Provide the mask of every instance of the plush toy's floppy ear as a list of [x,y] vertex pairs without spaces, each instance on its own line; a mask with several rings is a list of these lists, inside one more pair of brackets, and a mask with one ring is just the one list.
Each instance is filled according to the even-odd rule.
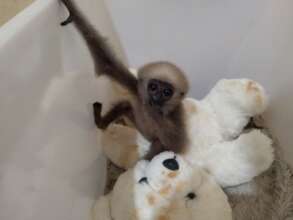
[[139,158],[138,147],[136,142],[137,136],[137,131],[133,128],[127,126],[116,124],[111,124],[108,128],[102,135],[101,140],[101,145],[105,154],[108,158],[112,162],[119,167],[126,169],[132,167],[136,163]]

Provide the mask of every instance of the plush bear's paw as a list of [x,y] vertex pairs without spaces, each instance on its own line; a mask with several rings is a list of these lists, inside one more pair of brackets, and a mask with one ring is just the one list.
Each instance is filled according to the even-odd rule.
[[223,79],[218,82],[215,88],[216,92],[220,94],[219,98],[223,100],[226,105],[228,103],[237,107],[246,114],[250,116],[254,116],[263,113],[267,106],[268,98],[263,87],[258,83],[252,80],[248,79]]
[[253,175],[256,176],[268,169],[271,165],[274,159],[274,150],[272,144],[272,140],[267,136],[260,131],[258,130],[252,130],[251,132],[244,134],[241,135],[238,140],[240,144],[242,147],[239,152],[241,154],[242,160],[244,164],[243,165],[249,170],[250,170]]

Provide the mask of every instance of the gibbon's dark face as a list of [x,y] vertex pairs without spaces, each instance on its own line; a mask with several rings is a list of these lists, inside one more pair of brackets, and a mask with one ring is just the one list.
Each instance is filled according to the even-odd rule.
[[161,81],[157,79],[150,79],[147,86],[147,92],[149,99],[148,101],[151,106],[156,106],[160,107],[162,106],[171,99],[174,93],[174,89],[172,85],[166,82]]
[[189,85],[184,73],[177,67],[173,64],[168,62],[161,61],[147,64],[138,69],[138,93],[139,99],[144,103],[142,104],[147,105],[149,110],[157,112],[164,115],[167,115],[175,110],[182,102],[185,97],[185,95],[188,91]]

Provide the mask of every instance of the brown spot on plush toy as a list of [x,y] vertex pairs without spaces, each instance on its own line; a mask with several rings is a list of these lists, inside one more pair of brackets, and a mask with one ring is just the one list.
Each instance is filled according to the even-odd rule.
[[172,179],[173,178],[174,178],[179,174],[176,172],[170,172],[168,175],[168,177]]
[[150,206],[156,205],[155,204],[156,199],[154,195],[150,194],[147,196],[147,198],[148,202]]

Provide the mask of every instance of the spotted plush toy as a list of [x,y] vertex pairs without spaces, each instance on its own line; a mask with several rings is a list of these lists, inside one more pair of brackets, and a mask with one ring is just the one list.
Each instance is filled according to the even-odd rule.
[[97,202],[94,208],[94,219],[97,220],[191,220],[232,220],[231,209],[228,203],[226,195],[212,177],[205,172],[200,167],[192,166],[182,157],[170,152],[164,152],[155,157],[149,162],[144,160],[139,162],[132,168],[128,170],[119,177],[111,193],[100,198]]

